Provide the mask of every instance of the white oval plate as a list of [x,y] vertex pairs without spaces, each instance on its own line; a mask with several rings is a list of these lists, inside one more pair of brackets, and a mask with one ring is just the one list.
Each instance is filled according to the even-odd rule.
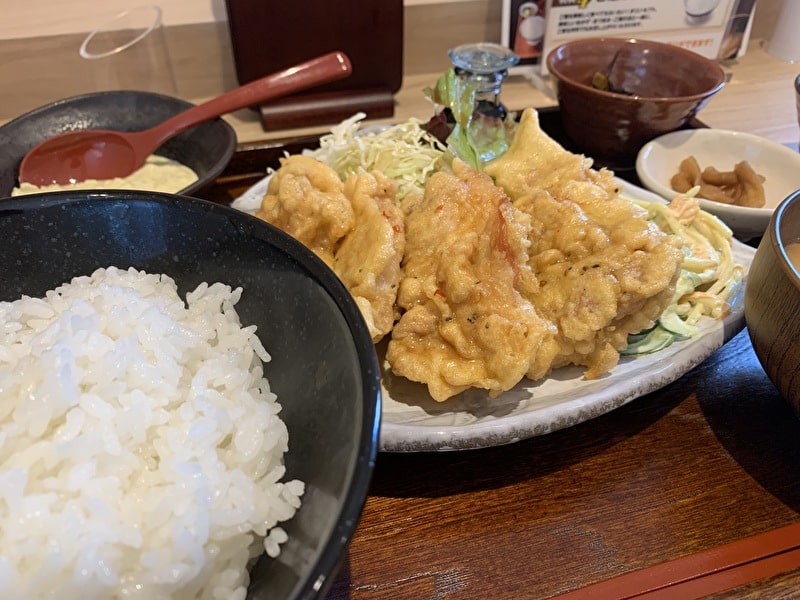
[[678,193],[670,188],[670,179],[678,170],[680,162],[691,155],[695,156],[702,169],[711,165],[722,171],[731,170],[738,161],[747,160],[754,170],[765,177],[764,187],[766,202],[765,208],[752,208],[737,206],[701,199],[702,208],[723,220],[740,240],[746,240],[761,236],[766,229],[774,209],[789,195],[800,187],[800,154],[781,144],[752,134],[708,128],[682,130],[663,135],[646,144],[637,155],[636,170],[638,177],[647,188],[667,199],[671,199]]
[[[700,363],[744,327],[744,283],[731,304],[731,312],[721,321],[708,318],[701,321],[699,336],[672,345],[654,354],[622,359],[610,373],[596,380],[585,380],[579,367],[560,368],[540,382],[524,381],[492,400],[485,391],[475,389],[463,393],[443,403],[437,403],[429,395],[426,387],[392,375],[385,363],[385,342],[377,348],[382,367],[383,404],[380,437],[380,450],[388,452],[412,452],[462,450],[498,446],[545,434],[595,418],[674,381]],[[234,207],[250,213],[256,210],[266,189],[267,177],[251,188],[233,203]],[[625,195],[643,200],[665,202],[660,196],[620,180]],[[751,263],[755,249],[734,240],[734,258],[748,270]]]

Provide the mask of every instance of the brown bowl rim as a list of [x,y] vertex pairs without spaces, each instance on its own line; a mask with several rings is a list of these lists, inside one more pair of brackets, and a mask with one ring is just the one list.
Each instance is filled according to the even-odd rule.
[[[674,44],[636,38],[599,37],[600,38],[584,38],[565,42],[558,45],[549,52],[546,58],[546,64],[549,72],[562,82],[597,95],[630,103],[643,101],[662,102],[675,102],[698,101],[706,98],[718,92],[726,83],[725,72],[718,63],[697,53]],[[645,96],[635,95],[631,96],[598,89],[567,77],[554,66],[555,57],[560,50],[566,47],[575,47],[610,42],[621,44],[639,44],[645,47],[663,48],[668,47],[696,62],[704,62],[718,74],[717,83],[707,91],[696,94],[684,96]]]
[[786,251],[787,244],[796,243],[800,243],[800,238],[786,243],[780,235],[780,228],[782,220],[789,206],[796,202],[800,202],[800,190],[797,190],[785,198],[776,208],[770,221],[768,232],[770,240],[773,250],[778,258],[782,269],[786,275],[796,288],[800,291],[800,271],[794,267]]

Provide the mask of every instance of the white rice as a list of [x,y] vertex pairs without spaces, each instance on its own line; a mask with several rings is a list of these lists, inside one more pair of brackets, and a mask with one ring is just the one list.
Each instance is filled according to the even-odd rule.
[[287,534],[275,525],[292,517],[299,506],[304,484],[298,481],[282,482],[288,433],[278,414],[280,408],[263,375],[262,361],[270,361],[252,326],[242,327],[234,307],[242,293],[220,283],[202,284],[182,302],[170,277],[109,267],[48,292],[45,298],[24,297],[13,302],[0,302],[0,598],[9,599],[206,598],[245,599],[250,558],[265,550],[275,556]]

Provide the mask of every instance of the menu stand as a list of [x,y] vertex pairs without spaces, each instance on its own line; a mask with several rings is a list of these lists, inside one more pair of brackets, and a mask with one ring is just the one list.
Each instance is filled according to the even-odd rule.
[[394,95],[402,86],[403,56],[403,0],[307,0],[303,2],[286,2],[282,0],[226,0],[229,26],[238,82],[243,84],[268,74],[331,51],[340,50],[347,54],[353,66],[352,74],[347,78],[255,107],[260,116],[262,127],[265,131],[317,126],[336,123],[358,112],[364,112],[368,118],[386,118],[394,115]]

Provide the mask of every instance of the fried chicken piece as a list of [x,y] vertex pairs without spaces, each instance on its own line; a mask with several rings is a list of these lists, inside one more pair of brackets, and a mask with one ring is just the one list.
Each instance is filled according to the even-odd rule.
[[619,184],[615,181],[613,172],[606,169],[595,170],[591,168],[593,163],[592,159],[566,151],[563,147],[540,129],[537,110],[529,108],[523,111],[520,123],[510,146],[504,154],[488,163],[484,170],[492,177],[496,184],[502,187],[513,201],[530,194],[531,190],[546,190],[552,192],[561,190],[573,183],[582,188],[586,188],[588,183],[598,187],[597,194],[616,195],[620,192]]
[[379,172],[353,174],[344,184],[334,170],[313,157],[294,155],[281,160],[281,166],[273,175],[256,216],[269,222],[293,236],[313,251],[334,270],[354,298],[364,318],[373,341],[377,342],[388,333],[399,315],[395,302],[399,283],[402,275],[401,264],[405,246],[403,211],[395,204],[396,184]]
[[292,236],[314,252],[329,266],[333,266],[335,250],[340,240],[351,231],[356,222],[351,204],[344,193],[342,182],[334,170],[316,159],[300,155],[294,155],[281,159],[281,166],[270,179],[267,190],[256,216],[276,226]]
[[525,111],[511,147],[507,153],[487,165],[486,171],[508,190],[515,206],[531,217],[529,264],[540,285],[527,295],[539,314],[556,325],[559,350],[549,365],[538,360],[527,375],[534,380],[545,376],[549,370],[570,364],[586,366],[586,378],[597,378],[615,366],[619,357],[618,351],[626,346],[628,334],[636,333],[652,325],[670,302],[683,258],[680,242],[674,237],[660,231],[636,205],[621,197],[611,171],[591,169],[591,161],[566,151],[540,129],[537,114],[531,109]]
[[471,387],[487,389],[492,397],[511,388],[524,377],[537,354],[558,351],[552,340],[556,329],[539,317],[521,291],[537,286],[527,263],[529,219],[513,207],[507,196],[486,175],[473,171],[460,161],[454,161],[454,174],[443,172],[435,173],[427,183],[423,197],[406,219],[405,278],[401,281],[398,303],[405,311],[395,326],[387,350],[387,359],[394,373],[427,385],[431,397],[440,402]]
[[[673,293],[682,258],[679,247],[653,226],[625,200],[614,201],[617,210],[613,210],[609,202],[577,202],[557,200],[547,193],[540,193],[519,200],[517,207],[535,217],[533,239],[537,240],[531,251],[529,263],[541,286],[530,297],[539,314],[555,323],[558,328],[559,355],[548,368],[574,364],[586,366],[586,378],[597,378],[615,366],[618,360],[618,351],[626,346],[628,335],[650,327],[668,305]],[[540,369],[529,374],[533,379],[545,375],[544,365],[538,365]]]
[[364,317],[373,340],[377,342],[390,332],[399,315],[395,302],[402,273],[401,264],[405,249],[404,218],[401,210],[395,203],[396,185],[381,172],[352,174],[344,184],[344,194],[349,200],[354,212],[356,225],[344,238],[335,253],[333,268],[353,296]]

